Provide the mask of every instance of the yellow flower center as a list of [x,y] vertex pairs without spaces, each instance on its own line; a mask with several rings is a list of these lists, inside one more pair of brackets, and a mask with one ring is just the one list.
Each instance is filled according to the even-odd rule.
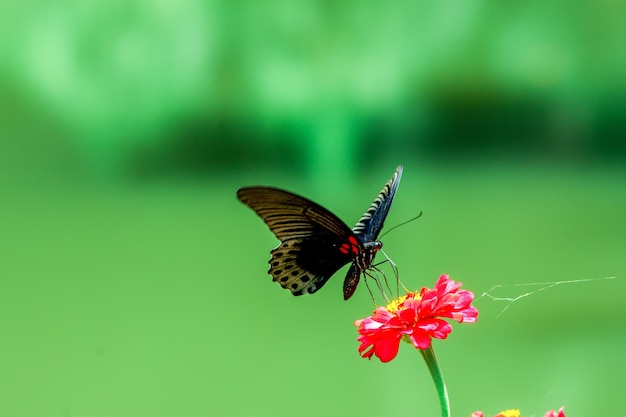
[[501,412],[499,415],[499,416],[506,417],[520,417],[520,411],[515,409],[509,409],[511,410],[506,410]]
[[[421,294],[417,291],[415,292],[410,292],[403,296],[398,297],[400,298],[395,299],[388,304],[386,308],[390,313],[394,313],[399,309],[400,309],[408,297],[410,297],[414,299],[418,299],[420,298],[419,294]],[[510,416],[505,416],[508,417]]]
[[403,304],[406,300],[407,296],[405,295],[393,300],[387,305],[386,309],[391,313],[393,313],[399,309],[402,303]]

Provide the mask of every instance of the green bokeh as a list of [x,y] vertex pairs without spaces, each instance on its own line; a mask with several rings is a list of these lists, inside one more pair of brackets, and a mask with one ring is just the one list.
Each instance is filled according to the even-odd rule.
[[[317,295],[295,298],[266,275],[269,251],[278,242],[253,212],[236,201],[235,190],[242,185],[269,184],[295,191],[326,206],[351,225],[358,219],[400,162],[405,172],[386,226],[397,224],[423,211],[423,217],[384,236],[385,251],[399,265],[401,278],[408,287],[430,286],[444,272],[477,294],[478,324],[456,326],[449,340],[434,343],[448,386],[454,415],[463,416],[481,408],[488,416],[508,408],[520,408],[528,416],[565,405],[570,416],[615,415],[622,407],[626,306],[626,122],[626,35],[623,5],[614,1],[575,7],[569,3],[538,4],[439,3],[435,5],[404,1],[387,4],[291,2],[241,3],[211,1],[58,3],[36,7],[0,5],[0,196],[0,417],[113,416],[125,417],[246,416],[439,415],[436,394],[420,355],[404,344],[397,359],[387,365],[358,358],[354,320],[370,314],[373,305],[364,287],[348,302],[341,301],[342,270]],[[512,286],[516,284],[579,281],[552,286]],[[497,298],[521,298],[512,303],[480,295],[486,292]]]

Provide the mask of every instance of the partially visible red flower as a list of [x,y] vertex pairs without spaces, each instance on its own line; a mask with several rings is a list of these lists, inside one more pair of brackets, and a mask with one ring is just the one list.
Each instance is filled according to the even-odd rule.
[[565,417],[564,408],[565,407],[561,407],[558,412],[558,413],[553,410],[547,412],[544,416],[545,417]]
[[[506,410],[501,412],[495,416],[493,417],[520,417],[520,411],[515,409],[510,409],[512,410]],[[484,417],[484,416],[483,412],[479,411],[475,412],[473,412],[470,417]]]
[[393,359],[397,355],[401,338],[413,344],[415,348],[424,349],[429,348],[432,338],[445,339],[452,330],[451,325],[441,318],[450,318],[460,323],[464,322],[471,323],[476,321],[478,312],[471,304],[474,296],[469,290],[459,290],[461,283],[456,283],[445,275],[441,275],[433,289],[423,288],[418,292],[411,292],[393,301],[386,307],[378,307],[370,317],[355,321],[359,334],[359,352],[363,358],[371,358],[374,354],[383,362],[387,362]]
[[[512,409],[510,410],[503,411],[493,417],[520,417],[520,411]],[[543,417],[565,417],[564,411],[564,407],[561,407],[558,412],[558,413],[552,410],[547,412]],[[477,411],[473,413],[472,412],[471,417],[484,417],[484,413]]]

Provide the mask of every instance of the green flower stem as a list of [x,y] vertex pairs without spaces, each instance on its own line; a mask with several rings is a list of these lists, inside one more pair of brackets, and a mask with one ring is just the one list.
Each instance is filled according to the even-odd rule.
[[427,349],[419,349],[427,365],[437,389],[442,413],[442,417],[450,417],[450,408],[446,385],[442,373],[431,344]]

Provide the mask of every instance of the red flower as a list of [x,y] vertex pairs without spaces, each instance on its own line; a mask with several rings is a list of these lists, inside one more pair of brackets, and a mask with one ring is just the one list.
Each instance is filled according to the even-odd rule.
[[544,416],[545,417],[565,417],[564,411],[564,407],[561,407],[558,412],[558,413],[553,410],[547,412]]
[[[493,417],[520,417],[520,411],[515,409],[510,410],[503,411]],[[483,412],[479,411],[477,411],[473,413],[472,412],[471,417],[484,417],[484,416]]]
[[445,339],[452,330],[451,325],[441,318],[450,318],[460,323],[465,322],[471,323],[476,321],[478,312],[471,304],[474,296],[470,291],[459,290],[461,283],[456,283],[445,275],[441,275],[433,289],[425,288],[418,292],[411,292],[393,301],[386,307],[378,307],[371,316],[353,323],[358,327],[360,347],[359,352],[363,358],[371,358],[374,354],[383,362],[387,362],[393,359],[397,355],[401,338],[411,343],[418,349],[425,349],[429,347],[432,338]]

